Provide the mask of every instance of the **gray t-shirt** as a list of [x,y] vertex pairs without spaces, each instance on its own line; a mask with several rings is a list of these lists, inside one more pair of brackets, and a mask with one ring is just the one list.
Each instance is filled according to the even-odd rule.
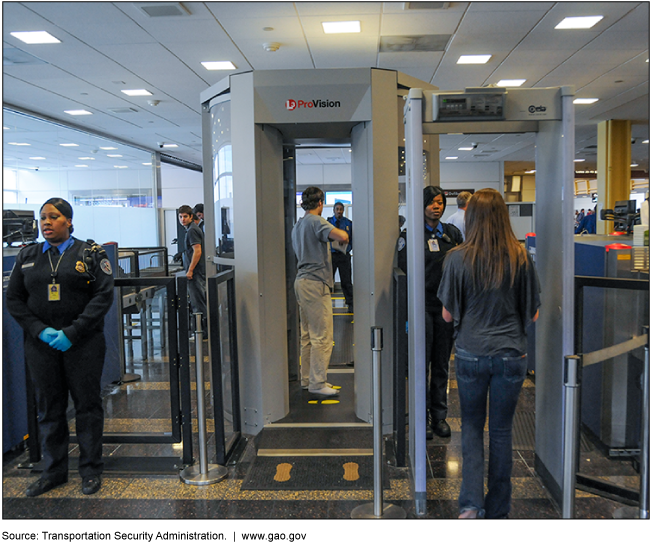
[[[194,252],[193,246],[199,244],[203,247],[203,234],[200,228],[192,221],[188,227],[186,227],[185,246],[183,254],[183,265],[185,270],[188,271]],[[197,275],[205,275],[205,256],[203,250],[200,259],[194,270]]]
[[460,249],[446,255],[442,278],[438,291],[438,297],[453,317],[457,347],[479,356],[495,356],[506,350],[514,350],[523,355],[527,352],[526,330],[540,305],[540,287],[534,264],[527,252],[528,267],[520,266],[512,289],[508,280],[502,288],[481,292],[475,289],[468,268],[463,262],[464,250]]
[[305,278],[323,282],[332,289],[334,288],[331,260],[331,253],[329,245],[329,233],[334,229],[333,225],[320,216],[307,213],[295,225],[292,232],[292,245],[298,261],[298,268],[296,279]]

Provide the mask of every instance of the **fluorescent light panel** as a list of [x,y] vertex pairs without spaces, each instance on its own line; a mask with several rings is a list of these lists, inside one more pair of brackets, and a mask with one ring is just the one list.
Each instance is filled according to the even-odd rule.
[[446,160],[455,160],[459,158],[456,156],[449,156],[451,157],[446,157]]
[[101,147],[100,145],[100,149],[105,150],[117,150],[117,148],[113,147]]
[[554,29],[587,29],[591,28],[604,18],[599,15],[597,16],[567,17],[560,22]]
[[44,157],[29,157],[30,160],[46,160],[46,158]]
[[487,63],[490,59],[492,55],[488,54],[483,55],[462,55],[458,58],[457,64],[483,64]]
[[338,22],[322,22],[323,29],[325,34],[350,33],[360,33],[360,21],[340,21]]
[[458,150],[465,151],[470,151],[474,149],[474,147],[459,147]]
[[527,80],[525,79],[503,79],[503,80],[498,81],[497,86],[502,87],[518,87],[522,85]]
[[61,143],[63,144],[59,144],[60,146],[67,147],[76,147],[79,145],[75,143]]
[[122,90],[121,92],[129,96],[150,96],[153,94],[152,93],[145,89],[136,89],[130,90],[126,89],[128,90]]
[[45,31],[30,31],[26,32],[12,32],[11,35],[22,41],[27,44],[44,44],[61,43],[59,40],[47,32]]
[[575,104],[592,104],[598,101],[600,99],[594,98],[577,98],[572,102]]
[[83,115],[92,115],[92,113],[87,111],[88,110],[65,110],[64,112],[70,115],[76,116]]
[[233,70],[237,68],[232,62],[228,61],[206,61],[200,63],[208,70]]
[[120,158],[123,156],[119,154],[107,154],[107,157],[114,158]]
[[586,160],[584,159],[574,159],[574,162],[583,162]]
[[161,147],[166,148],[176,148],[179,146],[176,144],[165,144]]
[[8,142],[8,145],[21,146],[29,146],[32,144],[20,142]]

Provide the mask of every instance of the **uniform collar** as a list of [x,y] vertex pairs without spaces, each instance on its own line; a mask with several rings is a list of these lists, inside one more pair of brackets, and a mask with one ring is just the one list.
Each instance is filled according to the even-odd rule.
[[[437,226],[436,229],[435,233],[437,237],[442,237],[443,233],[444,233],[442,225],[442,222],[439,221]],[[434,229],[431,227],[426,223],[425,222],[425,227],[428,231],[433,233]]]
[[[60,254],[61,254],[67,250],[68,248],[74,244],[74,239],[70,236],[67,240],[58,246],[58,250]],[[57,246],[52,246],[48,241],[44,241],[43,248],[42,252],[44,253],[49,249],[52,247],[56,247]]]

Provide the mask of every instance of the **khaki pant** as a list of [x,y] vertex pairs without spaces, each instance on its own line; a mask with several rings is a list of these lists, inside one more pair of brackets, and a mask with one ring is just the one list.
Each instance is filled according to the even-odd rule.
[[333,347],[333,317],[330,288],[321,281],[299,278],[294,282],[294,288],[300,311],[301,335],[301,380],[303,384],[308,382],[310,390],[317,390],[326,386],[327,380],[327,372]]

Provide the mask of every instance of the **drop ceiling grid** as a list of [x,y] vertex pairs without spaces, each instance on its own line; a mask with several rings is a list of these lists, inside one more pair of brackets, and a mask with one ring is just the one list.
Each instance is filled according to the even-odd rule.
[[[313,68],[312,57],[304,39],[300,38],[299,39],[289,40],[285,39],[280,41],[280,48],[276,51],[265,51],[262,45],[265,43],[258,40],[238,40],[237,44],[245,56],[248,62],[253,70],[307,69]],[[241,67],[235,63],[239,69]]]
[[381,20],[381,36],[439,35],[453,34],[457,28],[463,14],[462,12],[448,12],[445,10],[419,10],[403,13],[388,14],[384,13]]

